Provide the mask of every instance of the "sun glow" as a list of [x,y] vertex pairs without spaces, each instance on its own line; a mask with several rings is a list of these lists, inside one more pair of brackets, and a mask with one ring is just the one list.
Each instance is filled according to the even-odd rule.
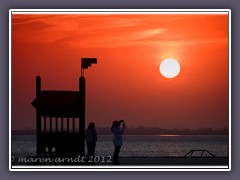
[[173,78],[177,76],[178,76],[178,75],[180,72],[180,65],[178,61],[172,58],[168,58],[164,60],[160,63],[160,72],[164,77],[169,78]]

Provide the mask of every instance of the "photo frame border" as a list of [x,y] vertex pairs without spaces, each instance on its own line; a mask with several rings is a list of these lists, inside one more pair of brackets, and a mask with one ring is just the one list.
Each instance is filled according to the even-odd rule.
[[[231,10],[229,9],[10,9],[9,12],[9,170],[12,171],[231,171]],[[12,43],[12,22],[11,20],[12,14],[87,14],[91,14],[95,13],[98,14],[103,13],[110,14],[114,14],[118,13],[123,14],[123,13],[130,14],[189,14],[219,14],[221,13],[228,14],[228,28],[229,32],[228,37],[228,70],[229,102],[229,157],[229,162],[228,166],[139,166],[102,166],[102,165],[98,167],[94,166],[46,166],[12,166],[11,145],[11,96],[11,86],[12,80],[11,71],[12,51],[11,53]]]

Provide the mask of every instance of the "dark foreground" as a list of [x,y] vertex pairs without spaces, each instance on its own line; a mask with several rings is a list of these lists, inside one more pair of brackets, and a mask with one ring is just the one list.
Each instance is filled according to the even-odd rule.
[[[119,160],[121,164],[121,166],[148,166],[146,165],[152,166],[150,165],[157,166],[187,166],[191,165],[198,166],[228,166],[229,164],[229,158],[227,157],[121,157]],[[71,163],[44,163],[46,164],[38,163],[29,163],[19,162],[17,158],[15,158],[15,159],[12,163],[12,165],[29,166],[35,165],[48,166],[57,166],[73,165],[76,166],[86,166],[90,165],[99,166],[108,166],[112,165],[111,161],[106,162],[86,163],[73,162]]]
[[151,157],[153,158],[145,157],[134,157],[130,158],[120,158],[120,161],[122,165],[197,165],[216,166],[220,165],[221,166],[226,166],[230,163],[227,161],[229,161],[228,157]]

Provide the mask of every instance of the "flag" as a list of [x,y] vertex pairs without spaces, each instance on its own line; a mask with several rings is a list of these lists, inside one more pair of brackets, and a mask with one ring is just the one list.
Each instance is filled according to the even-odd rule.
[[91,64],[96,64],[97,62],[97,58],[82,58],[81,61],[81,67],[84,69],[88,69],[86,68],[91,67]]

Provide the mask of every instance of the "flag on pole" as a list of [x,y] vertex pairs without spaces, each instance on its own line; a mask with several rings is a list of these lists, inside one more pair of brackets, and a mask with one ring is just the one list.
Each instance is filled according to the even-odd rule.
[[91,67],[91,64],[97,64],[97,58],[82,58],[81,61],[81,67],[84,69],[88,69],[86,68]]

